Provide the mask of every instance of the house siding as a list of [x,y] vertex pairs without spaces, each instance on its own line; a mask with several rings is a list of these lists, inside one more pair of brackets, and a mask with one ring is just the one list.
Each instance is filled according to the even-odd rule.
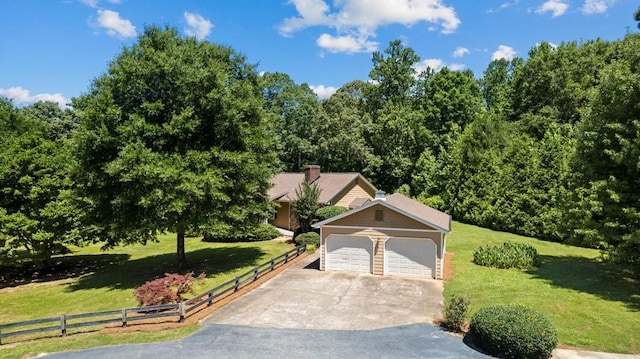
[[277,202],[276,214],[276,218],[269,222],[277,227],[286,229],[293,230],[294,224],[295,222],[292,216],[290,209],[291,206],[289,202]]
[[404,229],[386,229],[380,228],[376,229],[368,228],[363,228],[359,226],[335,228],[331,226],[337,223],[333,223],[329,226],[323,226],[321,231],[320,252],[320,270],[325,270],[325,242],[327,237],[332,234],[343,235],[350,235],[369,236],[374,242],[374,250],[373,267],[372,271],[374,275],[384,275],[384,246],[386,241],[391,237],[417,238],[430,239],[437,245],[436,255],[436,260],[435,277],[442,280],[442,263],[443,259],[441,255],[443,247],[441,239],[444,239],[440,232],[423,232],[413,231],[405,227]]
[[337,200],[332,204],[336,206],[347,207],[355,198],[366,198],[370,200],[373,200],[375,193],[375,189],[371,189],[370,188],[368,192],[357,180],[352,186],[335,197]]

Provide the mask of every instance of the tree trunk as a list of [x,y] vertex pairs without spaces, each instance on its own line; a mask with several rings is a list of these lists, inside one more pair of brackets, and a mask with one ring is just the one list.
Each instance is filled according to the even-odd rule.
[[187,262],[185,252],[185,230],[183,226],[179,226],[177,232],[177,266],[179,270],[184,270],[187,266]]

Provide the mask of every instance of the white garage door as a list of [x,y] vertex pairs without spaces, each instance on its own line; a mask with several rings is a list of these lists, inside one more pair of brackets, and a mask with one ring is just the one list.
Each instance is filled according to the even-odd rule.
[[436,246],[434,242],[428,239],[402,238],[389,238],[385,244],[385,275],[407,276],[434,277],[436,266]]
[[373,243],[369,237],[342,235],[330,235],[326,240],[326,262],[325,266],[326,270],[339,270],[361,272],[372,273]]

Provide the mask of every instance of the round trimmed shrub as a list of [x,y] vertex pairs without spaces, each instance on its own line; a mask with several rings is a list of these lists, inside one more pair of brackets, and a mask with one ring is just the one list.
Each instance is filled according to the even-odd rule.
[[322,221],[328,219],[346,212],[349,210],[348,208],[339,206],[324,206],[326,207],[319,208],[316,212],[315,218],[316,218],[320,221]]
[[476,249],[473,254],[473,262],[476,264],[489,267],[504,268],[511,268],[528,269],[540,266],[540,260],[537,250],[532,246],[528,244],[506,242],[501,245],[495,246],[482,246]]
[[308,232],[300,234],[296,237],[295,241],[300,244],[312,245],[316,247],[316,248],[319,247],[320,243],[320,238],[318,233],[312,232]]
[[546,359],[550,357],[558,341],[556,329],[546,316],[535,310],[517,306],[493,306],[481,308],[472,317],[469,330],[469,337],[479,348],[494,356],[511,358],[534,359]]

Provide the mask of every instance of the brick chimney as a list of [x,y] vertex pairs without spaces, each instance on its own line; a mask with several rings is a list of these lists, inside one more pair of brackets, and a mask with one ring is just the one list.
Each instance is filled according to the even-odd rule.
[[307,165],[304,170],[305,179],[305,183],[306,182],[310,183],[314,181],[319,177],[320,177],[320,170],[322,168],[318,165]]

